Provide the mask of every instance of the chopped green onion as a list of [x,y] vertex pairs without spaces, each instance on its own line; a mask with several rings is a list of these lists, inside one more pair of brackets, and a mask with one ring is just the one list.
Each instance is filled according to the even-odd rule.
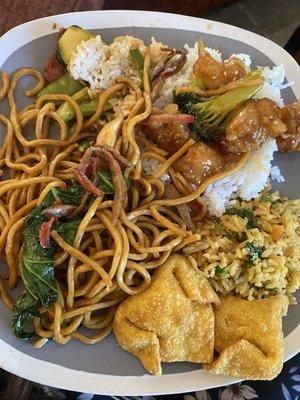
[[139,73],[142,80],[143,81],[144,60],[144,59],[140,50],[138,49],[140,48],[135,48],[130,50],[130,54],[134,62],[135,63]]
[[226,268],[221,268],[220,266],[216,266],[215,271],[216,275],[221,278],[224,278],[229,276],[230,275]]
[[252,210],[247,208],[241,208],[233,207],[226,210],[226,214],[232,215],[236,215],[242,218],[246,218],[248,219],[247,226],[250,229],[254,228],[258,228],[258,225]]

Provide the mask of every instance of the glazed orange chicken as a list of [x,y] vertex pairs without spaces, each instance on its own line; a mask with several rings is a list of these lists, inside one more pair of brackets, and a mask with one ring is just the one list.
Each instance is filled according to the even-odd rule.
[[[173,166],[174,170],[181,173],[189,183],[199,184],[206,178],[213,175],[221,169],[224,163],[223,156],[216,146],[206,144],[202,142],[198,142],[189,148],[185,155],[175,162]],[[149,122],[143,125],[142,131],[146,134],[146,137],[158,145],[162,149],[168,152],[169,156],[173,154],[181,148],[189,139],[190,135],[187,129],[185,129],[183,125],[176,123],[172,123],[164,124],[156,122]]]
[[185,155],[180,158],[179,160],[174,163],[173,167],[175,171],[181,173],[187,181],[193,184],[200,184],[204,179],[216,174],[224,165],[224,159],[222,155],[219,150],[215,147],[211,145],[206,144],[202,142],[198,142],[188,149]]
[[216,61],[207,51],[203,50],[199,52],[199,57],[194,66],[193,71],[196,76],[202,79],[208,89],[217,89],[229,83],[241,78],[246,75],[246,70],[244,65],[242,61],[238,59],[233,57],[230,59],[223,62]]
[[224,136],[220,139],[220,143],[223,149],[233,153],[244,153],[253,150],[258,149],[268,136],[272,137],[276,137],[286,132],[288,127],[281,121],[280,114],[280,109],[275,102],[266,98],[258,100],[247,100],[244,104],[226,125]]
[[281,111],[281,118],[283,122],[287,126],[287,131],[280,136],[276,138],[277,143],[280,151],[300,151],[300,101],[298,101],[293,104],[282,108]]
[[163,124],[159,122],[149,122],[143,125],[143,132],[146,134],[147,138],[151,140],[155,143],[162,149],[166,151],[171,155],[180,149],[189,139],[189,133],[181,124],[175,123]]

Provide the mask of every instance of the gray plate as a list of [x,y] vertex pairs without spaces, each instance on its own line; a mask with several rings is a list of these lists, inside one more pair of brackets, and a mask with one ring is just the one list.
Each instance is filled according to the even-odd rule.
[[[63,347],[51,342],[43,348],[37,351],[28,343],[17,341],[9,330],[11,313],[0,302],[0,338],[17,349],[33,357],[67,367],[84,371],[102,374],[128,376],[142,376],[145,372],[137,359],[118,347],[115,338],[111,335],[95,346],[88,346],[76,341],[72,341]],[[198,40],[200,35],[192,31],[180,31],[180,35],[175,29],[141,28],[114,28],[100,29],[93,32],[101,34],[105,41],[110,42],[115,36],[127,34],[137,36],[148,42],[151,36],[173,47],[180,48],[186,43],[191,44]],[[55,49],[56,34],[51,34],[30,42],[13,53],[1,67],[1,69],[11,73],[21,66],[29,66],[42,69],[45,59],[49,56],[51,49]],[[250,55],[254,66],[273,66],[273,62],[265,55],[250,45],[231,39],[205,33],[201,33],[201,37],[208,47],[220,49],[225,57],[233,53],[245,53]],[[300,192],[297,173],[300,169],[300,153],[276,154],[276,163],[286,178],[286,182],[280,185],[280,192],[292,198],[300,197]],[[284,330],[285,336],[298,325],[299,317],[299,306],[293,306],[284,320]],[[175,363],[171,364],[164,364],[163,369],[165,374],[185,372],[199,369],[198,365],[186,363]],[[30,87],[33,82],[29,77],[21,82],[16,92],[16,97],[20,108],[30,102],[23,96],[24,88]],[[284,100],[286,104],[295,101],[293,91],[289,88],[284,91]],[[7,114],[8,108],[6,102],[1,102],[0,107],[0,113]],[[5,274],[6,268],[3,263],[0,270]],[[3,141],[3,131],[1,125],[0,136]]]

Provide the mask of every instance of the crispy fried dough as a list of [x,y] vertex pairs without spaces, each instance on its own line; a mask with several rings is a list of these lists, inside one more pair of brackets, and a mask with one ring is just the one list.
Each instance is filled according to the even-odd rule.
[[211,364],[203,366],[212,373],[229,375],[241,377],[247,379],[270,380],[279,374],[282,368],[284,351],[283,346],[282,316],[286,314],[288,306],[288,301],[287,297],[279,295],[260,300],[249,301],[233,296],[220,297],[220,304],[215,307],[215,351],[220,354],[217,359]]
[[218,297],[210,286],[204,275],[188,258],[178,255],[173,255],[154,273],[150,287],[144,292],[128,298],[119,306],[115,315],[114,324],[114,331],[118,341],[122,347],[138,357],[146,369],[151,373],[161,375],[161,362],[188,361],[200,363],[204,362],[208,363],[212,361],[214,338],[214,317],[211,303],[219,303]]

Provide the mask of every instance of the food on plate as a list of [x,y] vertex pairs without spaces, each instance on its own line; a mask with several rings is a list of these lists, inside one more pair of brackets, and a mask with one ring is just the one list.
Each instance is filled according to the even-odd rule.
[[114,320],[114,331],[118,341],[121,346],[138,357],[146,369],[151,373],[161,375],[161,362],[187,361],[201,363],[208,363],[212,361],[214,346],[214,316],[212,304],[219,304],[219,300],[202,271],[198,270],[197,266],[193,259],[177,255],[173,255],[153,274],[150,286],[142,293],[129,297],[118,307]]
[[181,157],[174,163],[173,167],[175,171],[180,173],[189,183],[195,184],[199,184],[209,177],[215,175],[224,167],[225,161],[222,154],[215,146],[211,145],[201,142],[197,142],[191,147],[187,150],[186,154]]
[[299,130],[300,122],[300,102],[298,101],[291,105],[281,108],[281,116],[283,123],[285,123],[288,129],[281,135],[277,137],[277,141],[278,147],[280,151],[294,151],[300,149],[300,128]]
[[233,56],[229,60],[225,60],[224,62],[216,60],[208,51],[206,51],[202,41],[199,46],[198,58],[195,63],[193,69],[194,74],[197,78],[197,83],[200,81],[202,84],[202,88],[212,89],[216,89],[221,87],[231,82],[233,82],[245,76],[246,74],[246,69],[244,63],[240,59]]
[[201,238],[198,243],[184,249],[186,255],[192,254],[215,290],[223,295],[232,294],[249,300],[260,299],[270,295],[285,294],[289,297],[290,302],[296,302],[292,295],[300,286],[300,267],[299,263],[300,251],[299,221],[300,209],[300,200],[289,200],[281,196],[276,192],[271,193],[267,190],[262,193],[259,198],[249,201],[242,201],[236,200],[232,206],[227,208],[225,213],[217,219],[201,220],[198,224],[198,228]]
[[60,53],[58,57],[62,59],[63,62],[67,65],[70,63],[73,53],[76,52],[77,46],[83,41],[87,41],[87,40],[95,38],[95,35],[88,31],[81,28],[80,26],[73,25],[64,30],[62,30],[59,36],[58,41],[58,48],[57,52]]
[[221,143],[228,152],[237,153],[243,153],[252,150],[258,149],[265,140],[269,137],[277,137],[283,134],[287,131],[287,126],[280,120],[280,109],[275,102],[266,98],[246,101],[241,108],[237,110],[236,114],[231,117],[226,126],[225,130],[225,134],[222,139]]
[[279,374],[283,365],[284,346],[283,342],[282,323],[282,316],[286,315],[288,306],[288,300],[286,296],[277,295],[271,297],[250,302],[233,296],[220,297],[220,304],[215,307],[215,350],[218,354],[217,358],[210,364],[205,364],[204,368],[214,373],[236,376],[246,379],[258,379],[271,380]]
[[[0,116],[0,120],[5,129],[5,140],[0,151],[0,254],[8,266],[0,278],[0,296],[6,306],[12,309],[12,330],[18,339],[30,340],[37,349],[52,340],[61,345],[75,339],[87,344],[96,344],[114,330],[121,346],[138,356],[148,371],[161,374],[161,362],[188,361],[211,364],[214,349],[223,353],[209,368],[220,373],[223,354],[228,355],[228,346],[243,358],[241,362],[252,365],[252,356],[263,350],[264,333],[257,329],[257,342],[245,335],[224,348],[216,345],[220,332],[214,330],[214,320],[220,321],[219,308],[214,312],[211,303],[219,304],[218,296],[232,296],[237,315],[244,306],[247,314],[255,313],[257,302],[274,304],[286,296],[290,304],[295,303],[294,293],[300,287],[299,200],[291,200],[271,191],[271,180],[281,183],[285,180],[274,160],[275,151],[299,152],[299,101],[284,105],[281,91],[291,83],[284,83],[284,66],[250,68],[250,56],[235,53],[225,61],[220,52],[204,46],[202,42],[175,49],[152,38],[150,43],[128,35],[118,36],[109,44],[100,36],[74,25],[58,31],[56,46],[45,51],[45,71],[20,66],[11,76],[3,71],[0,98],[8,100],[9,112]],[[280,342],[272,344],[277,358],[267,356],[267,361],[274,366],[273,372],[257,370],[256,379],[270,377],[280,370],[282,349]],[[22,109],[18,103],[20,81],[29,75],[36,80],[35,86],[24,93],[33,100]],[[244,357],[239,342],[251,341],[253,352]],[[10,292],[17,286],[24,288],[15,302]],[[276,336],[282,335],[278,312]],[[230,364],[223,372],[237,374]],[[240,374],[250,376],[248,370]]]
[[234,86],[229,90],[219,90],[205,91],[197,87],[184,87],[176,89],[174,99],[180,110],[190,114],[194,117],[194,121],[189,128],[195,132],[198,137],[207,141],[212,140],[220,135],[224,129],[224,124],[226,127],[227,118],[234,110],[248,99],[253,97],[261,88],[264,80],[261,76],[262,71],[259,69],[250,72],[243,78],[238,81],[234,82]]

